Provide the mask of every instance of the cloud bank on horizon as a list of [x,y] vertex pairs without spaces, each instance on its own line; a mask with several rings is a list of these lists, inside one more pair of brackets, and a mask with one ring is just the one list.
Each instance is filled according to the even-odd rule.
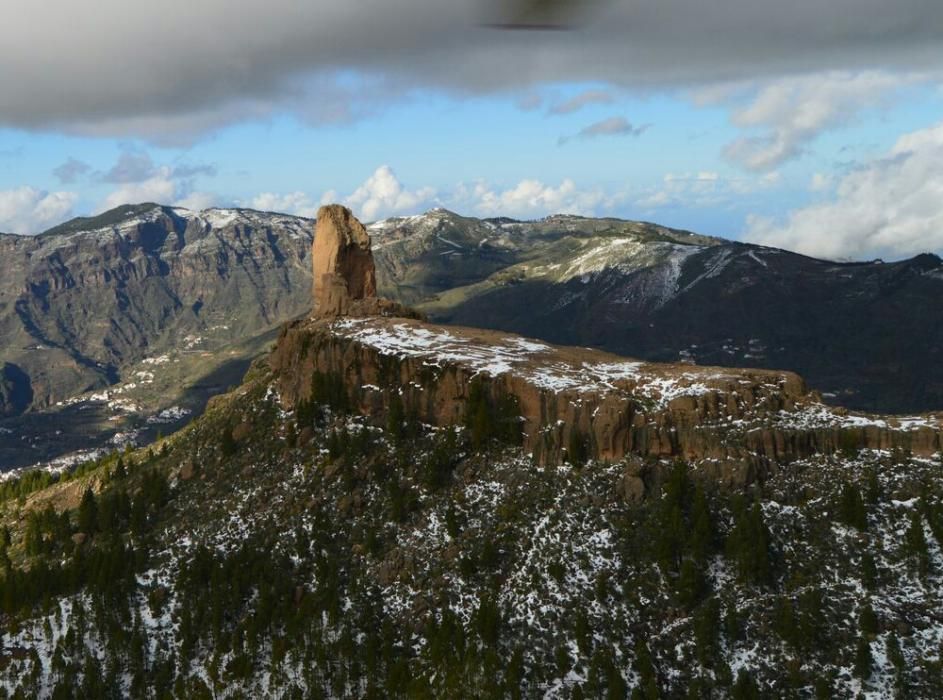
[[[943,4],[916,0],[843,0],[798,2],[667,0],[657,3],[597,0],[588,4],[573,32],[505,32],[486,28],[497,10],[488,0],[363,0],[353,3],[247,0],[234,13],[226,0],[173,1],[145,4],[102,0],[91,7],[62,0],[40,3],[11,0],[0,57],[0,230],[34,232],[72,213],[76,205],[98,210],[129,201],[154,200],[194,207],[240,202],[302,213],[336,192],[366,219],[418,210],[431,203],[457,203],[470,213],[532,217],[560,211],[664,217],[681,210],[696,229],[698,212],[730,229],[737,219],[746,238],[831,257],[896,256],[943,248],[943,198],[932,196],[941,178],[936,120],[928,117],[943,96]],[[284,119],[316,133],[389,122],[396,105],[421,103],[431,95],[468,105],[456,141],[489,128],[477,105],[490,98],[510,101],[539,128],[556,128],[557,158],[588,159],[582,174],[513,171],[499,159],[450,178],[450,162],[402,183],[393,172],[406,165],[382,154],[343,173],[349,186],[317,193],[261,186],[251,195],[211,181],[226,168],[186,161],[186,154],[246,124],[266,124],[277,133]],[[42,182],[14,180],[16,144],[7,149],[4,138],[28,144],[51,135],[119,145],[120,154],[109,163],[63,151]],[[895,115],[884,130],[896,129],[897,144],[873,147],[837,163],[838,144],[824,156],[822,143],[863,121],[863,116],[897,111],[918,90],[927,115]],[[679,130],[718,110],[723,116],[715,151],[687,153]],[[632,151],[661,138],[652,155],[671,149],[671,158],[649,158],[649,172],[620,177]],[[639,110],[669,94],[671,104],[651,108],[655,119],[625,113],[624,96]],[[154,159],[147,148],[179,155]],[[816,183],[797,195],[797,181]],[[815,175],[798,170],[802,162],[817,169]]]

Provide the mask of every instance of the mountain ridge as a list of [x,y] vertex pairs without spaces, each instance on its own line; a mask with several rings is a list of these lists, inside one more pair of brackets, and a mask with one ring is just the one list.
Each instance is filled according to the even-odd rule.
[[[435,321],[515,332],[558,344],[588,346],[649,360],[798,371],[830,401],[878,412],[926,411],[943,406],[939,295],[943,290],[943,267],[936,256],[924,255],[900,262],[833,263],[791,253],[641,222],[556,215],[527,222],[504,217],[478,219],[437,208],[420,215],[384,219],[367,225],[374,247],[380,293],[417,309]],[[58,422],[91,433],[86,416],[62,419],[61,411],[80,401],[100,407],[100,426],[126,433],[149,416],[179,405],[198,413],[208,394],[232,384],[282,323],[304,315],[310,303],[312,219],[246,209],[217,208],[198,211],[145,203],[70,221],[39,236],[0,236],[0,257],[7,273],[0,282],[0,358],[17,378],[15,402],[10,379],[0,397],[4,425],[18,440],[0,435],[0,464],[22,466],[55,456],[24,445],[68,444],[69,440],[52,441],[46,431]],[[161,366],[153,385],[135,380],[155,371],[147,362],[167,355],[172,362]],[[180,395],[171,382],[202,387],[199,400]],[[229,366],[226,382],[202,380]],[[138,414],[109,406],[116,403],[140,408]]]

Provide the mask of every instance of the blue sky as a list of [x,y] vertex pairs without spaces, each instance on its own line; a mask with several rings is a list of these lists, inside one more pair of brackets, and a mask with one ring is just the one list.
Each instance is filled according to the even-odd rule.
[[[33,234],[74,215],[93,214],[118,204],[149,200],[189,207],[246,206],[312,215],[323,201],[343,201],[364,219],[414,213],[439,204],[468,215],[531,218],[562,212],[644,219],[704,233],[771,244],[832,258],[899,257],[924,251],[943,252],[943,204],[933,207],[943,176],[934,160],[943,153],[941,67],[914,54],[923,41],[939,48],[939,37],[914,34],[902,55],[899,40],[885,47],[851,25],[836,46],[864,36],[860,56],[825,52],[804,66],[774,45],[781,33],[758,15],[751,22],[770,39],[732,47],[734,63],[712,44],[691,48],[692,58],[684,63],[685,36],[675,17],[651,18],[651,34],[666,33],[679,68],[635,66],[661,47],[629,57],[618,32],[597,27],[599,52],[557,32],[516,43],[466,29],[451,36],[455,59],[442,48],[417,48],[417,38],[393,27],[381,68],[362,46],[326,71],[321,55],[306,57],[310,65],[275,66],[256,81],[251,57],[214,54],[218,61],[167,67],[166,80],[159,79],[166,53],[145,55],[131,43],[125,56],[67,54],[51,58],[52,69],[34,68],[34,91],[15,84],[9,108],[0,105],[0,230]],[[81,91],[61,73],[105,70],[105,59],[115,78]],[[288,32],[272,51],[296,62],[289,42],[302,39],[276,21],[270,32]],[[491,58],[503,52],[514,59],[506,76]],[[402,0],[403,12],[424,10],[423,0]],[[39,91],[47,81],[61,98]],[[338,26],[355,17],[338,14]],[[416,15],[433,22],[432,10]]]

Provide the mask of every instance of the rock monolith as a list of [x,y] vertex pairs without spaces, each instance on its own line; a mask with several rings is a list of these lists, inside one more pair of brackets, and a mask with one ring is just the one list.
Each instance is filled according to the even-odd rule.
[[364,227],[348,208],[336,204],[321,207],[318,213],[313,248],[313,289],[315,313],[322,316],[345,315],[351,311],[352,302],[376,298],[376,276],[369,235]]

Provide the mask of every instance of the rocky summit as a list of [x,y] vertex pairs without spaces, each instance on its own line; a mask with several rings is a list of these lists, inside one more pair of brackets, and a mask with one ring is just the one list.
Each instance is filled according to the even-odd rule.
[[370,248],[371,242],[366,230],[349,210],[339,205],[322,206],[318,214],[312,254],[314,306],[316,313],[323,315],[339,315],[348,313],[350,302],[376,298],[376,276],[374,263]]
[[[371,246],[356,244],[358,222],[340,207],[329,207],[319,218],[314,255],[325,255],[318,307],[282,327],[272,348],[254,361],[239,386],[210,400],[204,414],[146,447],[102,455],[57,474],[30,471],[0,487],[0,585],[0,694],[14,697],[493,698],[937,698],[943,696],[943,422],[938,414],[887,416],[831,407],[794,372],[645,362],[586,348],[557,346],[508,332],[427,323],[410,310],[367,293]],[[17,401],[15,372],[2,386]]]
[[371,240],[366,230],[349,209],[335,204],[321,207],[318,213],[312,254],[314,311],[317,316],[328,317],[354,315],[394,314],[402,316],[417,316],[418,314],[390,300],[377,297],[375,264],[371,249]]

